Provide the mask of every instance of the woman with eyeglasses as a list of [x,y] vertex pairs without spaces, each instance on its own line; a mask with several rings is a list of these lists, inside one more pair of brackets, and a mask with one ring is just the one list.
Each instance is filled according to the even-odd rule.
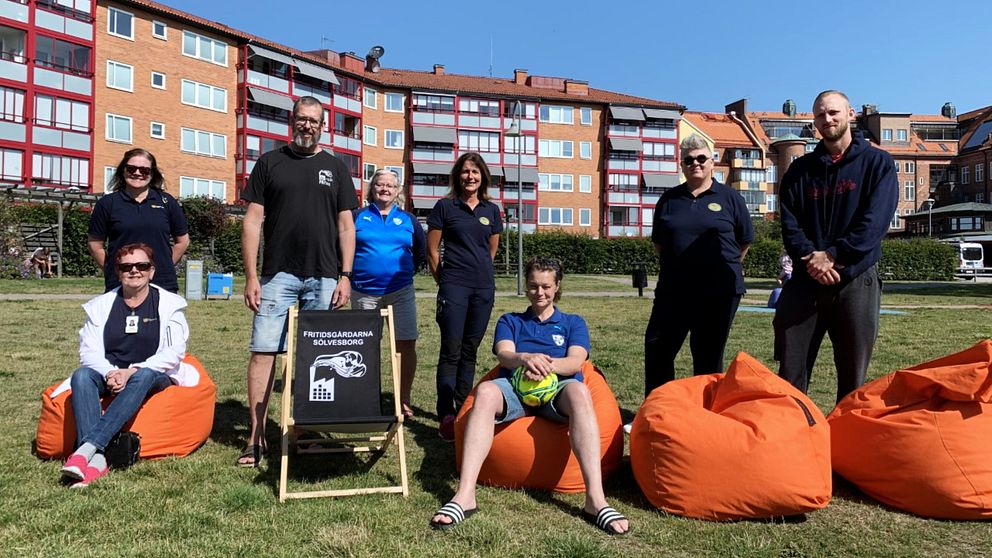
[[[115,254],[112,265],[120,285],[82,305],[88,318],[80,331],[80,367],[70,377],[72,405],[77,434],[75,452],[68,457],[61,471],[73,488],[83,488],[108,472],[108,464],[103,452],[111,440],[138,411],[147,397],[172,385],[195,385],[194,378],[186,378],[180,367],[189,333],[183,311],[186,300],[150,283],[157,271],[154,261],[154,251],[148,244],[136,243],[123,246]],[[101,404],[101,397],[115,396],[104,412]]]
[[413,281],[414,275],[425,260],[425,234],[416,217],[402,209],[402,195],[396,172],[380,168],[369,180],[366,192],[367,207],[353,210],[356,235],[356,248],[351,283],[352,285],[352,309],[374,310],[392,305],[397,352],[401,355],[400,386],[400,399],[404,415],[412,418],[411,391],[417,364],[416,341],[418,337],[415,292]]
[[693,133],[681,142],[681,169],[687,181],[663,193],[654,210],[652,240],[660,261],[660,271],[652,309],[645,335],[645,397],[656,387],[674,379],[676,357],[688,334],[694,375],[722,372],[724,368],[724,352],[730,329],[744,290],[742,261],[754,236],[749,210],[741,194],[713,178],[713,152],[702,137]]
[[98,265],[104,269],[105,290],[109,291],[120,284],[109,254],[114,254],[123,245],[140,242],[150,245],[157,255],[155,284],[174,293],[178,292],[178,280],[175,266],[188,248],[190,241],[187,222],[182,209],[174,197],[163,190],[164,180],[153,155],[144,149],[136,148],[125,152],[107,187],[109,192],[96,203],[89,222],[88,244],[91,255]]

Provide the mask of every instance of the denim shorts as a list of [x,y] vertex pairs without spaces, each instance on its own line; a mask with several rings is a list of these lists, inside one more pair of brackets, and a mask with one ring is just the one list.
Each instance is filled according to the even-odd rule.
[[263,276],[260,281],[261,285],[261,299],[258,312],[254,316],[250,346],[250,351],[268,353],[285,352],[286,346],[288,309],[299,301],[301,310],[327,310],[330,306],[332,297],[338,281],[332,278],[309,277],[305,278],[282,272],[272,276]]
[[568,417],[559,413],[555,406],[556,399],[567,384],[579,381],[574,378],[559,379],[557,390],[554,397],[546,404],[538,407],[525,406],[513,388],[509,378],[498,378],[491,381],[501,390],[506,406],[506,414],[501,418],[497,417],[496,424],[507,423],[522,417],[529,415],[542,417],[560,423],[568,423]]
[[415,291],[414,285],[412,284],[394,292],[381,295],[367,294],[353,289],[351,297],[353,310],[371,310],[393,306],[394,331],[397,340],[416,340],[418,336]]

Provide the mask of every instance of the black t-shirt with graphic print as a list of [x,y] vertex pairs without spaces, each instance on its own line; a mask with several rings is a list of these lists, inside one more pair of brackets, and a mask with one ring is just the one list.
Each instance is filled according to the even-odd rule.
[[346,164],[336,157],[325,151],[309,156],[297,154],[287,145],[279,149],[266,153],[256,162],[242,196],[245,201],[258,203],[264,206],[264,245],[261,275],[270,276],[282,271],[302,277],[337,277],[339,272],[337,218],[339,212],[352,210],[359,205],[354,184]]

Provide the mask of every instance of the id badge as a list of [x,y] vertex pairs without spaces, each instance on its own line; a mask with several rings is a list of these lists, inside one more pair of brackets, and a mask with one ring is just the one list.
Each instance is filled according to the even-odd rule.
[[138,333],[139,322],[140,318],[139,316],[126,316],[125,329],[125,334],[133,334]]

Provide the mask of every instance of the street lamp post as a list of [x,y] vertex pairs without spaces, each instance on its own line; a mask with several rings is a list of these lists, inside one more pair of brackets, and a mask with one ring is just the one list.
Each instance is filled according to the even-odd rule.
[[523,257],[522,222],[523,209],[522,194],[522,175],[521,171],[523,150],[520,142],[523,138],[521,126],[521,119],[523,107],[520,101],[515,101],[513,111],[512,122],[509,128],[505,132],[505,136],[514,138],[517,149],[517,250],[517,296],[523,296]]
[[932,238],[933,234],[932,233],[932,210],[936,200],[932,198],[925,200],[928,204],[928,236]]

